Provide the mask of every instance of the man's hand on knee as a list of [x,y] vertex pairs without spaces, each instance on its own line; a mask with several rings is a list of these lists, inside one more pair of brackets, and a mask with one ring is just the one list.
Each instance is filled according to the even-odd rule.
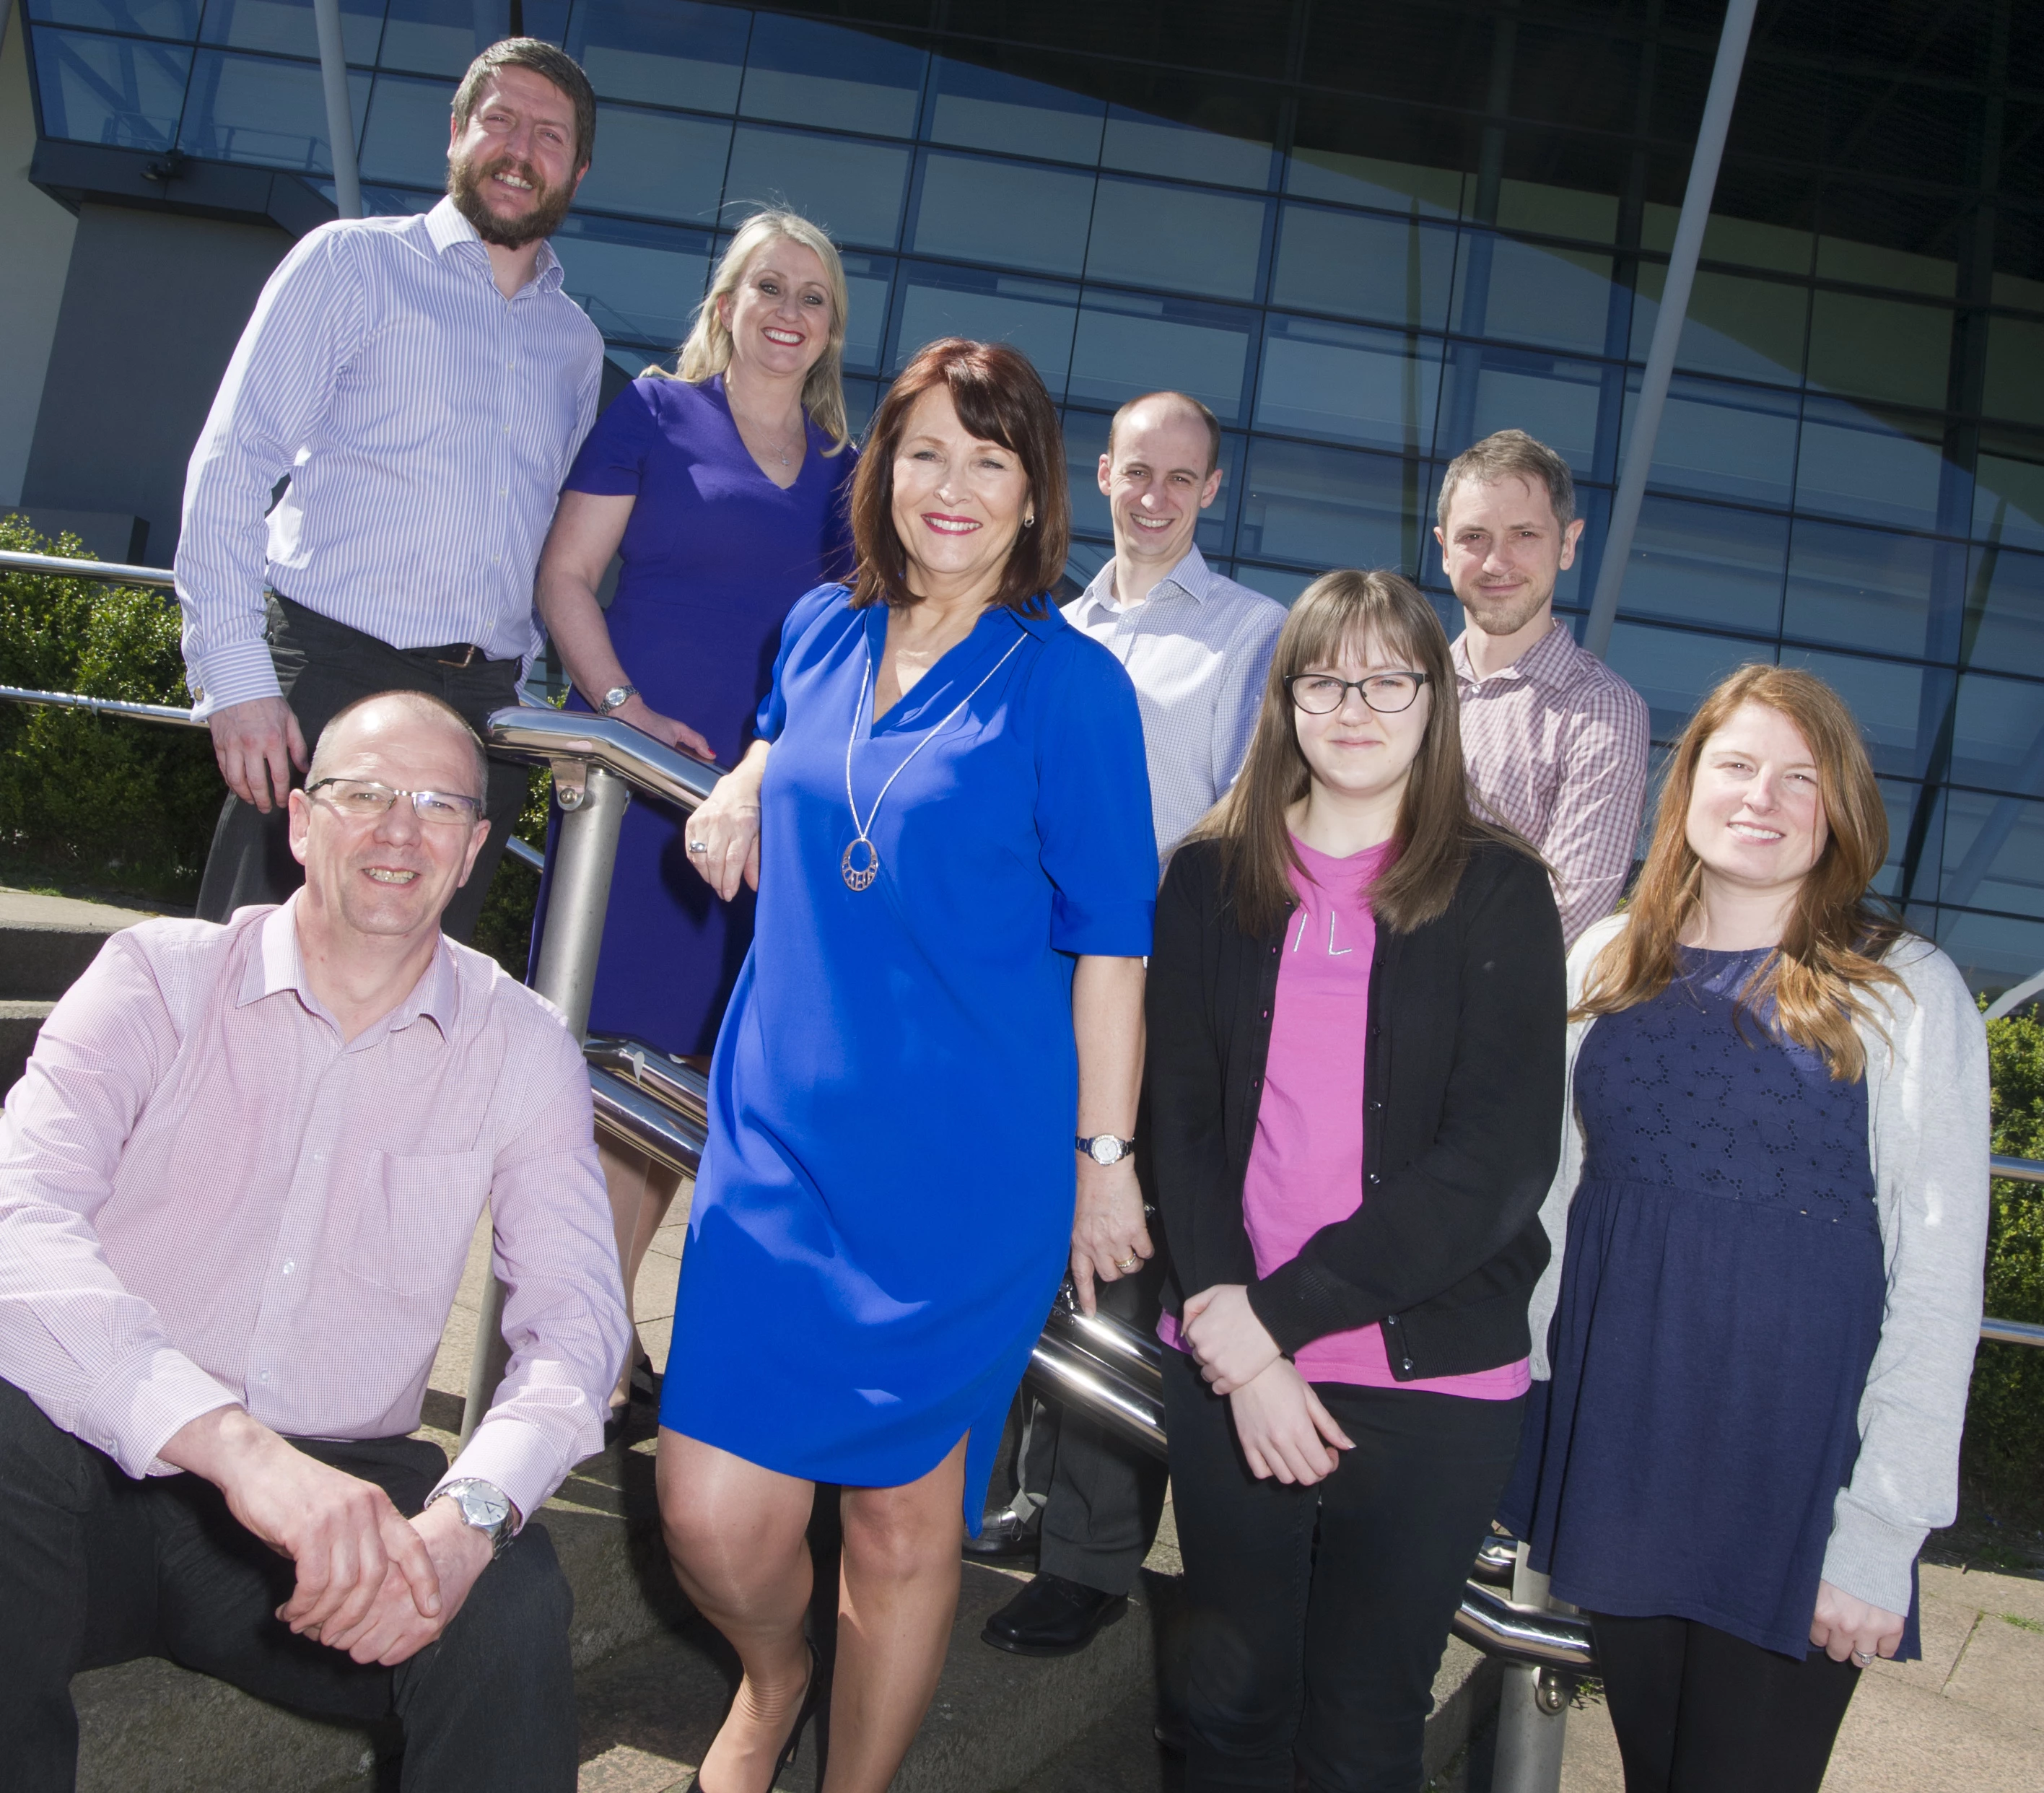
[[304,771],[309,764],[305,737],[293,710],[283,697],[274,696],[252,699],[214,711],[209,719],[217,765],[233,795],[267,813],[283,803],[290,786],[291,766]]
[[411,1523],[437,1571],[440,1597],[436,1612],[430,1614],[421,1608],[411,1585],[394,1563],[387,1569],[378,1599],[360,1622],[344,1632],[329,1624],[319,1640],[348,1653],[357,1663],[395,1666],[436,1639],[456,1617],[479,1576],[493,1559],[490,1537],[466,1523],[451,1499],[436,1502]]
[[158,1453],[164,1460],[199,1475],[221,1489],[234,1515],[249,1531],[294,1562],[298,1574],[294,1595],[276,1614],[294,1631],[324,1641],[327,1633],[353,1635],[373,1607],[392,1572],[402,1579],[419,1613],[438,1618],[442,1602],[439,1573],[418,1532],[404,1519],[382,1488],[316,1460],[236,1406],[204,1414],[180,1429]]

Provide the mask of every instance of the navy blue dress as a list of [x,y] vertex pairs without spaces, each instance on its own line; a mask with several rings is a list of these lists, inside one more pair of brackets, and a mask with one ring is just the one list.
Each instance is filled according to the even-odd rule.
[[[812,421],[800,476],[784,491],[763,475],[738,433],[718,377],[701,386],[659,378],[637,379],[600,417],[566,479],[565,490],[636,498],[619,548],[621,569],[606,622],[620,661],[650,707],[704,733],[721,763],[733,764],[748,743],[754,713],[767,690],[782,622],[800,595],[849,570],[848,486],[858,456],[853,448],[828,456],[829,437]],[[636,795],[624,818],[590,1020],[591,1031],[635,1036],[673,1054],[708,1053],[752,933],[751,894],[723,905],[688,864],[679,812]],[[541,925],[551,882],[547,876],[539,900]],[[578,692],[568,707],[590,708]]]
[[[1798,1660],[1805,1654],[1837,1491],[1850,1480],[1858,1450],[1858,1410],[1882,1323],[1886,1288],[1868,1141],[1866,1084],[1834,1082],[1819,1054],[1774,1035],[1735,1000],[1765,952],[1682,952],[1683,972],[1658,998],[1594,1022],[1580,1047],[1573,1088],[1586,1152],[1569,1218],[1563,1274],[1548,1345],[1553,1379],[1533,1384],[1518,1469],[1500,1513],[1562,1599],[1616,1617],[1686,1617]],[[1918,1653],[1914,1602],[1900,1654]]]
[[[1115,658],[1049,609],[1040,620],[993,609],[875,723],[870,712],[888,618],[882,606],[855,611],[839,586],[812,593],[792,613],[759,733],[773,744],[763,786],[757,932],[719,1036],[712,1071],[709,1137],[694,1195],[661,1414],[663,1426],[783,1473],[841,1485],[901,1486],[927,1474],[969,1433],[963,1515],[976,1530],[1004,1418],[1066,1265],[1075,1194],[1077,1060],[1070,998],[1074,956],[1147,954],[1157,876],[1143,735],[1133,688]],[[849,888],[840,868],[855,833],[847,794],[847,754],[862,818],[902,768],[868,828],[879,869],[868,888]]]

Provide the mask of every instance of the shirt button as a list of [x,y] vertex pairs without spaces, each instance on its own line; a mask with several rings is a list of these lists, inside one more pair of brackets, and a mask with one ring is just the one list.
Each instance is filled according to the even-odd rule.
[[272,1380],[271,1372],[267,1368],[258,1372],[257,1380],[259,1384],[266,1387],[271,1386]]
[[286,1259],[281,1268],[281,1273],[286,1276],[292,1275],[296,1268],[294,1259]]
[[1267,1020],[1270,1018],[1271,1011],[1267,1009],[1262,1012],[1262,1018]]
[[1381,1179],[1379,1173],[1370,1173],[1368,1181],[1373,1184],[1380,1183]]

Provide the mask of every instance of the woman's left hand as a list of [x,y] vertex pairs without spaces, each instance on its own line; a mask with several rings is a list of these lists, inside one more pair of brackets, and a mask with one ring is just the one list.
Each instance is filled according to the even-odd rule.
[[1812,1645],[1823,1649],[1834,1661],[1851,1660],[1863,1669],[1877,1656],[1892,1658],[1899,1647],[1905,1623],[1904,1617],[1859,1599],[1828,1582],[1821,1580],[1809,1635]]
[[1218,1395],[1228,1395],[1248,1383],[1282,1354],[1247,1301],[1245,1285],[1216,1285],[1188,1299],[1184,1303],[1179,1329],[1181,1339],[1201,1364],[1202,1376]]
[[1079,1161],[1070,1264],[1072,1279],[1081,1311],[1089,1316],[1096,1312],[1094,1281],[1111,1282],[1138,1273],[1155,1250],[1145,1222],[1141,1191],[1132,1162],[1127,1160],[1105,1167],[1082,1155]]

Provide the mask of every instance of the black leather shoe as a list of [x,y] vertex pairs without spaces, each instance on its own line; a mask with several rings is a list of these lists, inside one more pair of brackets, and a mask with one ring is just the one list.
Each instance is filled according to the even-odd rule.
[[1020,1655],[1042,1657],[1062,1656],[1083,1650],[1100,1629],[1121,1619],[1127,1610],[1127,1596],[1109,1595],[1051,1573],[1039,1573],[987,1622],[982,1633],[983,1641],[993,1647]]
[[1039,1539],[1036,1526],[1009,1508],[985,1514],[979,1537],[966,1537],[962,1546],[966,1556],[984,1562],[1009,1561],[1035,1555]]

